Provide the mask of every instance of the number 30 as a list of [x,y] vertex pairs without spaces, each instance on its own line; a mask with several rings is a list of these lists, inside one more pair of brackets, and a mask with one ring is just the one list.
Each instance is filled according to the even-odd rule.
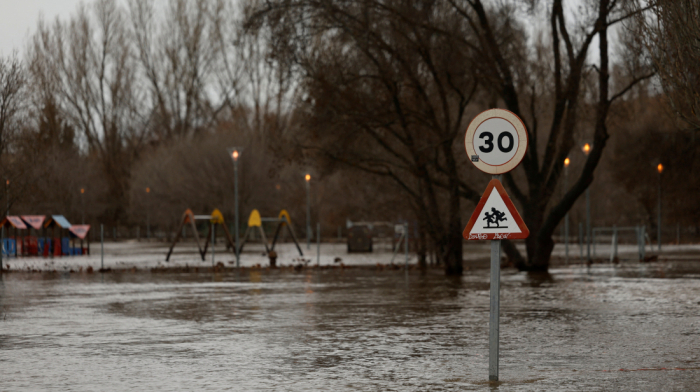
[[[512,135],[508,132],[503,132],[499,134],[497,141],[498,147],[501,152],[508,153],[513,149],[514,145],[514,140]],[[493,134],[490,132],[482,132],[479,136],[479,138],[484,139],[485,137],[485,146],[480,146],[479,150],[484,153],[490,153],[494,149],[493,140]],[[504,137],[508,139],[508,146],[506,147],[504,146],[503,141]]]

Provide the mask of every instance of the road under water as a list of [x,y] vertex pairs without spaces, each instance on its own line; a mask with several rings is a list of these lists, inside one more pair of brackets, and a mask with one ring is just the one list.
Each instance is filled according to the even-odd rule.
[[0,278],[0,390],[170,390],[409,391],[496,390],[519,391],[648,391],[700,389],[700,263],[687,261],[650,264],[560,268],[543,277],[506,270],[502,275],[500,384],[488,384],[488,332],[489,286],[488,269],[467,271],[462,278],[446,278],[437,270],[428,273],[364,269],[284,271],[252,270],[206,273],[6,274]]

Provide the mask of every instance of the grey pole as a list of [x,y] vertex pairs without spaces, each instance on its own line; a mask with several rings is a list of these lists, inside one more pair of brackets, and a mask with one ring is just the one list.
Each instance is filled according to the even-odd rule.
[[238,169],[237,158],[234,158],[234,176],[235,198],[235,225],[234,229],[235,233],[235,248],[236,266],[238,269],[240,265],[239,244],[239,212],[238,189]]
[[100,224],[100,230],[101,228],[100,234],[101,238],[101,270],[104,271],[104,228],[103,224]]
[[[658,183],[658,206],[657,211],[658,209],[657,230],[657,244],[658,250],[660,253],[661,249],[661,198],[662,194],[661,183],[661,170],[659,170]],[[661,167],[661,164],[659,164],[659,167]]]
[[6,190],[7,204],[6,215],[10,215],[10,200],[9,189],[9,185],[10,181],[8,180],[6,180]]
[[215,224],[212,223],[211,238],[212,259],[212,267],[216,266],[215,265]]
[[[500,292],[500,254],[501,240],[491,240],[490,287],[490,307],[489,330],[489,381],[498,381],[499,377],[499,332]],[[493,175],[491,178],[500,180],[501,175]]]
[[580,221],[579,224],[578,230],[579,238],[579,244],[580,256],[580,260],[583,261],[583,225]]
[[317,266],[320,266],[320,222],[317,222]]
[[611,263],[614,262],[617,257],[617,253],[618,235],[618,230],[615,224],[613,227],[612,247],[610,261]]
[[408,250],[409,246],[408,239],[409,231],[409,227],[408,223],[404,223],[404,240],[405,260],[405,268],[407,272],[408,266]]
[[81,189],[81,195],[82,213],[82,223],[84,226],[85,222],[85,210],[84,193],[84,189]]
[[591,226],[590,203],[590,188],[586,188],[586,231],[587,253],[587,262],[590,263],[591,261],[591,254],[590,250],[591,246]]
[[307,174],[306,184],[307,204],[307,231],[307,250],[310,249],[311,230],[310,215],[310,179]]
[[[569,216],[568,211],[565,215],[564,235],[565,237],[565,263],[568,267],[569,259]],[[565,194],[568,188],[568,165],[565,165],[565,171],[564,184]]]

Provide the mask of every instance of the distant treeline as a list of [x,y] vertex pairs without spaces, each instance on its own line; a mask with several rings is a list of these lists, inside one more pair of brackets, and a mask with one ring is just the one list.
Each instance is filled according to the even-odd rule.
[[[306,220],[305,173],[311,173],[312,222],[320,221],[326,235],[334,235],[346,220],[410,221],[418,235],[418,257],[423,264],[431,252],[450,274],[462,273],[461,231],[489,178],[469,164],[463,146],[464,130],[476,113],[492,107],[506,108],[523,118],[529,133],[530,149],[520,167],[502,179],[532,233],[523,255],[508,240],[503,243],[505,253],[521,270],[547,270],[553,242],[567,211],[576,223],[582,220],[581,194],[591,185],[595,225],[647,224],[655,228],[659,178],[662,186],[664,221],[692,226],[700,217],[697,201],[698,141],[671,113],[686,107],[657,93],[655,34],[638,16],[652,11],[609,0],[587,3],[578,20],[571,20],[564,1],[483,4],[478,0],[463,4],[451,1],[306,0],[238,1],[212,0],[171,0],[167,2],[99,0],[79,7],[68,20],[40,20],[22,52],[0,60],[0,165],[6,187],[0,201],[12,214],[57,213],[76,221],[85,214],[87,223],[145,228],[146,221],[164,231],[174,231],[185,208],[202,214],[218,208],[231,220],[234,207],[233,163],[228,148],[238,147],[241,224],[254,207],[269,217],[286,208],[303,234]],[[593,147],[587,156],[580,149],[586,142]],[[666,168],[660,177],[655,168],[659,162]],[[609,37],[614,25],[616,41]]]

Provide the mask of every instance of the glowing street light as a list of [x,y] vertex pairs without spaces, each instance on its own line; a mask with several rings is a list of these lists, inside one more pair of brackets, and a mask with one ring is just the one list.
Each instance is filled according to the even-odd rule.
[[234,225],[235,249],[236,265],[237,269],[240,265],[239,244],[239,212],[238,189],[238,161],[240,153],[243,150],[239,147],[233,147],[228,150],[233,160],[234,166]]
[[306,184],[307,206],[307,226],[306,230],[307,234],[307,250],[310,249],[311,230],[310,215],[310,182],[311,176],[307,173],[305,176]]
[[[586,226],[587,248],[587,261],[590,265],[591,259],[590,249],[591,247],[591,232],[590,201],[590,185],[586,189]],[[591,148],[590,143],[585,143],[582,150],[587,157],[590,152]]]

